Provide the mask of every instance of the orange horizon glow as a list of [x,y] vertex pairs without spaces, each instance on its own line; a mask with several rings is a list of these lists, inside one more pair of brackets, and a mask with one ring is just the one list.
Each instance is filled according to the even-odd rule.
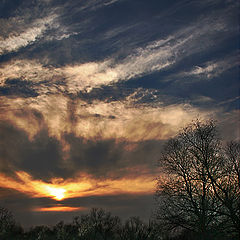
[[85,210],[88,208],[82,207],[77,207],[61,206],[56,206],[54,207],[47,207],[37,208],[33,209],[33,211],[40,212],[71,212],[81,210]]
[[47,197],[59,201],[69,198],[90,196],[97,195],[106,195],[129,194],[146,194],[154,192],[155,182],[153,176],[139,176],[133,179],[129,178],[123,178],[115,180],[109,179],[101,180],[97,180],[88,175],[82,175],[73,179],[68,179],[64,180],[60,178],[54,178],[48,183],[41,180],[36,180],[29,174],[22,171],[16,172],[18,179],[18,181],[3,174],[0,174],[0,187],[16,190],[34,198],[41,197]]

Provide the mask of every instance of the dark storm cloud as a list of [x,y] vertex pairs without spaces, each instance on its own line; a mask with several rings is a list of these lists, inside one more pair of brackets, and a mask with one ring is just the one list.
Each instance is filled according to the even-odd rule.
[[15,212],[21,212],[19,213],[29,212],[38,206],[48,206],[52,204],[52,205],[57,203],[53,200],[48,198],[32,198],[25,195],[20,192],[15,190],[9,189],[0,188],[0,195],[1,197],[0,202],[1,206],[4,206],[8,208],[13,210]]
[[68,173],[66,170],[61,168],[61,148],[59,143],[56,139],[49,137],[47,130],[42,130],[37,134],[33,140],[30,140],[24,131],[17,128],[10,124],[5,122],[1,122],[0,127],[0,140],[1,144],[0,150],[1,170],[8,171],[26,171],[34,176],[34,177],[46,179],[52,176],[63,176]]
[[141,143],[137,143],[133,144],[125,142],[116,142],[114,139],[110,140],[101,140],[91,141],[76,137],[72,135],[67,135],[69,136],[65,136],[65,140],[70,146],[69,156],[70,164],[72,164],[73,169],[81,169],[81,171],[86,172],[90,174],[96,178],[114,178],[129,177],[137,176],[138,172],[144,168],[146,172],[149,171],[153,173],[156,169],[156,163],[159,156],[160,150],[162,146],[162,141],[146,141]]
[[[149,168],[150,171],[154,171],[156,161],[161,147],[161,141],[148,141],[131,145],[130,143],[118,142],[114,140],[88,140],[72,135],[67,135],[64,137],[65,143],[69,145],[70,149],[67,153],[67,165],[63,162],[64,155],[61,143],[53,137],[49,136],[47,129],[43,127],[31,140],[29,138],[23,130],[17,128],[10,124],[5,122],[1,122],[0,129],[1,136],[0,137],[1,146],[0,151],[0,164],[2,172],[6,172],[25,171],[31,174],[34,178],[39,179],[47,180],[54,177],[68,178],[74,177],[79,171],[90,174],[93,178],[119,178],[130,175],[125,169],[130,168],[133,175],[137,174],[138,168]],[[35,115],[39,122],[43,121],[40,114],[35,111]]]
[[71,161],[74,166],[74,169],[80,169],[88,172],[92,175],[97,176],[107,176],[110,172],[114,172],[118,167],[118,163],[120,162],[123,149],[123,145],[122,147],[121,144],[115,144],[115,140],[102,140],[94,142],[95,141],[87,141],[83,139],[72,136],[66,136],[65,138],[66,142],[70,144],[70,150],[69,152]]

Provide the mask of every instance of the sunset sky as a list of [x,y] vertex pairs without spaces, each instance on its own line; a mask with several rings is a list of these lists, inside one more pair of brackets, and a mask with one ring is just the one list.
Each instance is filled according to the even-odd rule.
[[74,216],[88,211],[93,207],[103,208],[123,218],[138,216],[147,220],[154,209],[154,198],[155,178],[160,174],[157,164],[163,144],[194,119],[216,119],[220,132],[225,140],[239,139],[239,50],[238,1],[233,0],[57,0],[0,0],[0,206],[10,209],[23,226],[42,224],[55,224],[61,220],[69,221]]

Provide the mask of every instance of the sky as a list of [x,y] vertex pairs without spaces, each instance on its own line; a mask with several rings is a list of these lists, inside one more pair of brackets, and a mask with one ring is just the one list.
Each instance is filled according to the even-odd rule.
[[131,216],[139,216],[145,220],[149,218],[154,210],[155,179],[160,173],[157,163],[164,143],[176,135],[178,131],[195,119],[216,119],[223,141],[239,140],[239,48],[238,1],[232,0],[86,0],[0,0],[0,205],[12,211],[17,219],[24,226],[44,224],[55,224],[61,220],[70,221],[72,217],[87,212],[94,207],[103,208],[125,219]]

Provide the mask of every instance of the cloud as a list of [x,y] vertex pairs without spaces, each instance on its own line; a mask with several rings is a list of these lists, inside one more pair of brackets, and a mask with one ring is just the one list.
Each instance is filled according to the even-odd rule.
[[29,88],[28,90],[33,92],[35,96],[42,95],[49,93],[55,93],[63,91],[66,88],[63,88],[64,82],[64,77],[60,70],[51,66],[45,66],[41,64],[37,61],[31,60],[13,60],[6,63],[1,64],[0,75],[0,87],[4,89],[5,88],[13,88],[11,82],[18,82],[16,87],[20,91],[12,91],[7,95],[14,95],[18,96],[20,95],[24,96],[24,89],[18,87],[25,86],[25,91],[27,86]]
[[25,172],[16,172],[17,178],[18,176],[18,181],[12,178],[1,173],[0,176],[0,187],[8,188],[13,189],[32,197],[46,197],[54,199],[57,201],[67,198],[82,197],[86,196],[109,195],[116,195],[125,193],[132,194],[141,194],[145,193],[148,194],[154,192],[154,187],[155,183],[152,177],[141,176],[137,178],[131,179],[124,178],[115,180],[105,179],[107,180],[95,180],[88,176],[82,174],[79,178],[71,179],[64,180],[60,178],[56,178],[47,183],[41,180],[34,180],[30,175]]
[[222,60],[218,59],[214,61],[210,61],[202,64],[202,66],[196,66],[191,70],[188,72],[179,73],[178,76],[182,76],[183,77],[187,76],[191,77],[195,77],[195,79],[193,81],[197,79],[201,80],[204,79],[209,79],[217,77],[226,71],[227,71],[232,68],[236,67],[239,63],[238,62],[238,56],[234,55],[226,57]]
[[[175,105],[163,107],[152,107],[148,105],[132,105],[125,102],[113,102],[107,103],[96,101],[91,104],[78,100],[70,100],[66,98],[54,97],[50,96],[43,101],[38,101],[31,103],[29,98],[21,102],[15,99],[10,104],[5,101],[6,107],[1,113],[0,135],[0,167],[2,173],[14,175],[14,172],[25,171],[35,178],[49,181],[54,177],[66,179],[75,177],[82,173],[93,179],[112,180],[140,176],[153,177],[156,172],[155,164],[159,156],[161,147],[163,142],[176,134],[180,128],[185,126],[195,118],[199,117],[208,119],[211,115],[210,111],[204,111],[185,105]],[[237,123],[236,118],[230,115],[232,128],[224,132],[224,138],[231,138]],[[223,123],[221,116],[222,112],[215,109],[212,113]],[[17,104],[29,106],[24,108],[17,108]],[[223,122],[229,122],[226,118]]]
[[70,212],[82,210],[86,210],[86,208],[81,207],[77,207],[61,206],[55,206],[51,207],[38,207],[33,209],[32,211],[43,212]]
[[[91,62],[79,65],[67,66],[63,67],[63,72],[66,77],[69,92],[75,93],[80,90],[85,89],[91,90],[94,87],[112,84],[121,81],[126,81],[158,71],[162,71],[179,62],[186,57],[202,50],[202,48],[206,49],[212,45],[212,42],[205,42],[202,44],[199,42],[205,33],[209,32],[209,28],[201,28],[201,29],[191,26],[190,27],[174,34],[164,39],[160,39],[149,44],[143,48],[137,48],[128,56],[122,60],[117,62],[113,59],[107,59],[101,62]],[[226,27],[224,26],[213,25],[211,31],[220,31]],[[188,52],[185,51],[186,47],[188,47]]]
[[[111,194],[115,194],[115,190],[123,191],[123,187],[119,181],[126,180],[141,177],[145,179],[153,179],[157,171],[156,164],[162,143],[161,141],[149,141],[138,143],[118,142],[114,139],[108,140],[86,140],[73,134],[66,134],[59,140],[53,137],[49,136],[45,127],[41,130],[30,140],[24,131],[13,126],[9,123],[0,122],[0,172],[2,177],[1,182],[7,184],[0,187],[8,187],[20,191],[32,197],[54,197],[60,199],[67,194],[70,198],[71,189],[68,189],[68,179],[72,183],[76,182],[76,191],[78,191],[77,185],[82,181],[85,183],[86,194],[101,194],[112,185],[115,189],[109,190]],[[94,186],[99,182],[103,182],[100,188],[104,188],[99,192],[95,193]],[[41,116],[38,116],[36,111],[35,121],[41,122]],[[129,189],[130,193],[134,190]],[[142,191],[145,191],[143,186]]]
[[103,4],[106,6],[111,5],[115,3],[121,1],[119,0],[109,0],[111,1],[107,1]]
[[[5,103],[2,109],[0,116],[2,120],[8,121],[27,132],[30,138],[34,137],[39,130],[39,124],[34,114],[31,114],[32,111],[38,112],[42,115],[50,136],[56,137],[57,139],[61,139],[64,133],[74,133],[75,136],[93,140],[100,139],[114,139],[135,142],[154,139],[166,139],[175,134],[180,128],[199,115],[207,117],[211,112],[201,110],[193,107],[187,104],[181,104],[171,105],[163,107],[161,104],[155,106],[140,104],[134,105],[134,103],[129,97],[122,101],[110,102],[95,101],[89,103],[79,99],[72,100],[65,96],[61,95],[44,95],[33,98],[22,99],[24,98],[9,99],[3,96],[1,101]],[[30,113],[26,115],[20,113],[24,111]]]
[[207,117],[209,113],[187,105],[153,106],[149,104],[134,104],[134,95],[122,101],[109,102],[95,101],[91,103],[58,95],[47,95],[30,98],[12,98],[0,97],[2,103],[0,112],[1,124],[1,168],[3,172],[9,172],[22,170],[30,173],[37,177],[49,179],[53,176],[61,176],[65,178],[77,173],[80,168],[82,171],[98,178],[103,176],[107,178],[122,177],[127,166],[133,169],[137,166],[136,170],[131,171],[131,175],[143,168],[152,168],[150,162],[155,162],[161,141],[175,135],[179,129],[199,115]]
[[4,54],[9,52],[16,51],[22,47],[26,47],[27,45],[31,44],[37,40],[37,39],[41,38],[44,32],[49,28],[50,28],[57,16],[56,15],[52,15],[41,19],[36,19],[28,28],[23,30],[21,28],[21,32],[11,32],[11,33],[8,37],[4,38],[0,37],[0,54]]
[[36,97],[38,94],[32,89],[32,85],[30,82],[26,81],[22,81],[18,79],[7,79],[3,87],[0,86],[0,95],[2,95],[9,96],[7,95],[13,96],[15,95],[23,97]]
[[[164,37],[148,43],[141,47],[136,47],[126,56],[120,60],[114,56],[106,58],[100,61],[70,64],[60,67],[47,66],[35,60],[13,60],[3,64],[0,77],[1,85],[7,78],[18,78],[30,81],[43,81],[47,79],[49,81],[60,79],[67,85],[63,90],[74,94],[84,90],[90,91],[92,89],[97,87],[110,85],[122,81],[126,81],[156,72],[166,70],[181,62],[185,58],[214,46],[216,41],[223,41],[224,38],[215,39],[220,32],[221,34],[233,31],[229,27],[229,23],[219,17],[213,17],[207,17],[200,19],[193,23]],[[77,33],[78,31],[71,32],[69,27],[60,24],[61,16],[54,14],[42,19],[37,19],[28,30],[15,36],[10,36],[8,40],[3,40],[2,51],[10,51],[15,50],[36,40],[47,28],[57,28],[57,33],[51,32],[45,37],[45,42],[54,39],[61,40]],[[209,77],[221,73],[230,67],[230,62],[226,63],[218,61],[216,62],[208,62],[203,66],[197,66],[188,73],[182,73],[182,75],[205,75]],[[56,91],[57,85],[51,88],[45,84],[41,89],[39,86],[39,91]],[[125,30],[120,27],[116,32],[121,32]],[[206,33],[209,36],[206,40]],[[119,55],[116,52],[115,56]]]
[[[121,102],[107,102],[95,101],[88,103],[78,99],[71,99],[67,97],[50,95],[31,98],[17,98],[11,99],[2,97],[1,113],[0,136],[0,170],[2,178],[0,182],[7,184],[0,187],[9,187],[33,197],[39,197],[50,196],[51,187],[62,189],[58,194],[65,194],[65,189],[68,197],[76,197],[79,191],[85,196],[103,194],[116,194],[123,191],[124,187],[130,185],[131,181],[136,185],[136,189],[131,189],[124,191],[131,193],[145,191],[149,187],[138,184],[144,181],[149,185],[157,171],[155,164],[159,156],[163,140],[175,135],[179,129],[187,124],[198,114],[202,117],[209,112],[202,112],[187,105],[175,105],[163,107],[154,107],[150,105],[135,105],[131,98]],[[77,186],[82,182],[87,185],[81,191]],[[15,173],[19,173],[18,180],[14,179]],[[54,186],[54,178],[58,179],[58,183]],[[135,184],[132,178],[138,179]],[[99,181],[103,185],[96,186]],[[9,180],[6,176],[12,176]],[[74,186],[72,190],[69,186]],[[24,188],[22,191],[20,185]],[[70,185],[75,182],[75,185]]]
[[223,141],[227,142],[228,141],[240,141],[240,131],[239,124],[240,116],[240,112],[239,108],[231,111],[220,114],[219,114],[217,119],[219,119],[219,130],[223,139]]
[[24,51],[19,51],[23,48],[28,46],[32,46],[31,50],[28,47],[27,51],[33,51],[38,48],[41,44],[56,40],[56,41],[60,41],[64,39],[68,38],[73,35],[79,34],[79,32],[73,31],[67,25],[62,22],[62,18],[65,18],[62,15],[62,8],[64,8],[64,4],[62,5],[57,5],[50,1],[36,1],[31,7],[31,3],[24,2],[19,5],[15,13],[11,17],[7,18],[0,18],[0,24],[2,27],[0,35],[0,55],[9,54],[7,53],[15,52],[24,53]]
[[[41,177],[46,179],[52,176],[52,175],[65,177],[70,173],[61,166],[62,158],[62,153],[61,144],[55,139],[48,136],[46,129],[41,129],[34,139],[30,140],[24,131],[15,127],[9,123],[1,121],[0,124],[1,133],[0,134],[1,138],[0,157],[0,171],[7,173],[12,174],[20,169],[28,172],[32,174],[36,177]],[[40,115],[39,117],[36,112],[35,119],[36,122],[41,122]]]

